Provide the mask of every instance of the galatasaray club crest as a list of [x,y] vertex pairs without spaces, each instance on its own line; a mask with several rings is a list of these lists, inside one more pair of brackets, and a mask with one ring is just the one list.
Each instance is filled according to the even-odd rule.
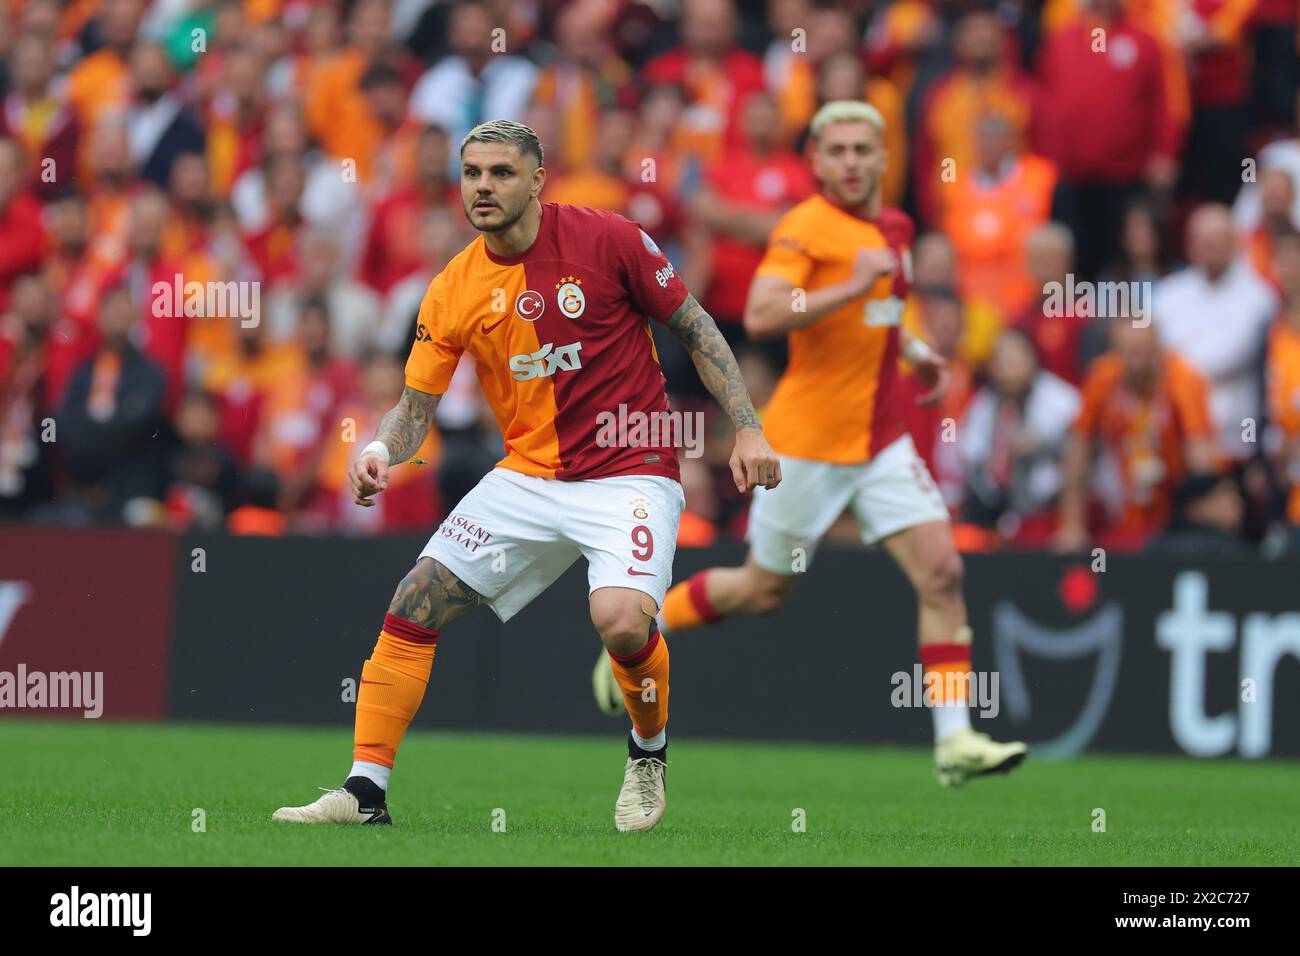
[[575,319],[582,315],[585,309],[585,297],[581,287],[581,280],[573,276],[562,277],[560,282],[556,284],[557,294],[557,304],[562,314],[571,319]]

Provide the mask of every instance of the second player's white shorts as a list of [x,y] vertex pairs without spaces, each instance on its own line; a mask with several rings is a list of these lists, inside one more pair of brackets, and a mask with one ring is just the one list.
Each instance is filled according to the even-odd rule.
[[754,562],[763,569],[782,575],[794,574],[797,567],[807,567],[822,536],[846,509],[851,508],[860,526],[863,543],[872,544],[899,531],[927,522],[948,520],[949,515],[940,492],[908,434],[894,441],[868,462],[846,465],[781,456],[782,482],[774,489],[755,488],[747,535]]
[[502,621],[508,620],[556,580],[580,555],[588,560],[589,593],[603,587],[631,588],[648,594],[659,607],[669,586],[679,521],[685,502],[680,482],[661,476],[635,475],[575,481],[546,479],[496,467],[471,490],[442,523],[419,556],[436,559],[482,596]]

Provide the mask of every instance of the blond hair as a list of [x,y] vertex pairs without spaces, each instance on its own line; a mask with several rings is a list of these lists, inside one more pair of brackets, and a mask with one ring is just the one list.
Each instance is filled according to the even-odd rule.
[[531,128],[523,124],[505,119],[498,119],[479,124],[467,133],[461,141],[460,150],[462,156],[466,146],[471,143],[503,143],[515,146],[522,154],[534,156],[538,166],[543,165],[544,151],[537,135]]
[[884,135],[884,119],[881,113],[873,106],[863,101],[851,100],[830,101],[820,108],[811,120],[810,131],[814,139],[819,138],[821,132],[828,124],[850,122],[864,122],[874,127],[879,134]]

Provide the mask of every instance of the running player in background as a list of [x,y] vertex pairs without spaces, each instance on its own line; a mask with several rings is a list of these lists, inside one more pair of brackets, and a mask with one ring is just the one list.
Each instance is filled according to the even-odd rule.
[[[531,128],[502,119],[472,129],[461,144],[461,193],[466,216],[481,234],[432,281],[421,307],[403,395],[348,473],[357,505],[367,506],[388,487],[390,468],[411,458],[424,439],[462,353],[471,353],[484,394],[498,421],[508,454],[453,508],[396,591],[371,658],[364,663],[356,708],[354,762],[344,784],[307,806],[280,808],[273,818],[296,823],[391,823],[385,800],[398,746],[425,693],[441,629],[480,603],[508,621],[582,555],[588,562],[590,616],[605,646],[632,728],[615,821],[619,831],[650,830],[664,813],[670,656],[654,619],[669,585],[679,519],[684,503],[673,436],[654,428],[650,442],[607,441],[598,433],[610,415],[666,414],[669,406],[648,320],[664,321],[690,352],[703,381],[737,428],[731,466],[738,490],[778,486],[781,465],[765,439],[732,353],[708,314],[703,311],[650,237],[618,214],[538,201],[546,176],[541,145]],[[524,653],[545,653],[536,642],[522,645]]]
[[[764,414],[765,430],[780,457],[784,481],[778,489],[756,489],[749,522],[750,553],[743,567],[705,569],[668,592],[658,619],[662,634],[684,631],[738,614],[771,613],[786,603],[823,534],[847,507],[854,511],[865,544],[879,543],[911,581],[919,600],[919,652],[928,683],[934,681],[941,698],[933,710],[936,776],[943,785],[958,785],[974,775],[1010,770],[1027,755],[1024,743],[998,743],[970,728],[965,682],[944,677],[971,671],[971,636],[962,589],[963,565],[953,541],[946,506],[893,405],[899,355],[907,357],[930,389],[920,400],[937,402],[948,385],[943,361],[922,341],[899,327],[908,286],[913,225],[904,212],[883,206],[879,186],[886,162],[881,115],[871,106],[858,101],[831,101],[811,121],[813,170],[822,192],[792,208],[778,224],[752,282],[745,315],[745,327],[753,338],[789,336],[789,363]],[[593,681],[598,704],[609,712],[612,682],[607,663],[599,660]]]

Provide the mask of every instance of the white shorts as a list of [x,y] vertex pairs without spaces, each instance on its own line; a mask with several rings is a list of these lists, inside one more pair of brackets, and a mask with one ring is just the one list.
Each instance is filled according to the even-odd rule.
[[685,504],[681,483],[663,476],[634,475],[575,481],[550,480],[498,467],[482,478],[442,523],[419,556],[436,559],[481,596],[504,623],[555,581],[581,555],[588,560],[589,593],[603,587],[620,587],[643,591],[660,606],[669,586],[680,517]]
[[820,538],[849,506],[859,522],[863,543],[872,544],[899,531],[928,522],[948,520],[949,514],[940,492],[907,434],[894,441],[868,462],[845,465],[780,456],[783,481],[774,489],[755,488],[747,535],[753,560],[758,566],[773,573],[789,575],[809,565]]

